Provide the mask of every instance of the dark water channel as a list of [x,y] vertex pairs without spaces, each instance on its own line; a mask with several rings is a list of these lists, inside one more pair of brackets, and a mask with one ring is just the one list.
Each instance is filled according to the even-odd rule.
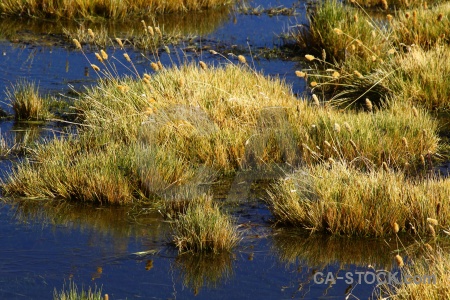
[[[72,280],[81,288],[100,287],[114,299],[341,299],[351,294],[349,298],[367,299],[372,293],[375,284],[350,284],[338,279],[335,284],[314,282],[314,274],[320,273],[341,276],[346,272],[367,271],[392,268],[392,250],[385,241],[342,239],[318,236],[309,236],[288,230],[272,229],[270,221],[270,214],[263,204],[256,200],[241,199],[245,204],[234,210],[245,237],[233,254],[214,256],[180,255],[168,243],[168,225],[157,212],[131,215],[121,208],[83,206],[40,199],[34,199],[14,204],[0,204],[0,299],[51,299],[54,289],[60,290]],[[85,74],[88,64],[82,54],[58,38],[61,29],[54,23],[40,24],[23,20],[1,20],[3,34],[0,38],[0,91],[4,90],[21,78],[39,83],[41,93],[70,97],[70,89],[82,90],[84,85],[95,84],[95,74]],[[237,11],[230,11],[208,19],[201,16],[177,20],[179,28],[197,23],[198,27],[189,28],[189,34],[196,34],[196,46],[218,47],[223,50],[240,48],[250,50],[255,54],[254,67],[269,75],[282,77],[292,84],[294,93],[304,92],[303,83],[296,79],[294,71],[301,66],[292,60],[270,59],[257,56],[258,50],[283,45],[279,35],[298,22],[305,22],[306,3],[293,1],[256,1],[248,3],[253,7],[296,6],[296,16],[247,15]],[[50,138],[62,130],[63,124],[56,122],[41,124],[22,124],[9,120],[0,121],[1,134],[12,143],[23,138],[24,134],[37,138]],[[150,69],[148,61],[141,59],[140,51],[128,51],[136,60],[136,66],[140,72]],[[212,56],[207,51],[190,55],[194,58],[212,62]],[[9,158],[0,161],[2,176],[10,170],[12,164]],[[5,110],[11,110],[3,100],[1,107]],[[128,70],[119,68],[119,72],[126,74]],[[109,54],[114,55],[114,49],[108,49]],[[163,55],[163,61],[168,62],[168,57]]]

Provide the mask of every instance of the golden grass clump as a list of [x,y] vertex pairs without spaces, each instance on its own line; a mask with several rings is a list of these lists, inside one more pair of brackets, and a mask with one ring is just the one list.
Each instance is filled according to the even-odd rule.
[[102,295],[102,288],[98,289],[95,287],[93,291],[90,286],[87,290],[83,289],[79,290],[76,284],[71,280],[66,288],[64,285],[61,291],[54,290],[53,296],[53,300],[77,300],[81,299],[94,300],[109,300],[108,294]]
[[230,251],[238,242],[240,238],[236,228],[233,224],[232,219],[221,211],[217,204],[215,204],[210,196],[203,196],[191,202],[184,214],[180,214],[172,225],[173,235],[173,241],[180,252],[192,251],[195,252],[211,252],[216,253]]
[[39,89],[37,85],[33,82],[19,81],[14,85],[6,90],[6,94],[9,104],[13,109],[16,120],[43,120],[48,119],[51,115],[48,109],[48,101],[42,98],[39,94]]
[[[274,216],[279,222],[308,229],[312,231],[325,232],[338,235],[359,236],[384,236],[393,234],[392,225],[395,221],[399,227],[409,230],[414,227],[419,234],[426,235],[430,233],[427,218],[435,217],[444,228],[449,226],[448,218],[450,214],[450,210],[443,210],[436,216],[436,208],[438,203],[448,203],[450,198],[450,181],[446,179],[426,179],[422,181],[414,182],[406,178],[402,173],[381,171],[361,172],[342,163],[336,163],[330,168],[324,164],[308,168],[289,176],[273,186],[268,201]],[[395,225],[394,232],[398,230]]]

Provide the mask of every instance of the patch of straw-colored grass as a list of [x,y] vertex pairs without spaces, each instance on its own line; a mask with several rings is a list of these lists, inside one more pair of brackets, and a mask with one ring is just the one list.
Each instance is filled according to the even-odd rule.
[[270,192],[269,202],[272,212],[279,222],[305,228],[312,231],[324,232],[340,235],[371,236],[384,236],[393,234],[392,225],[397,222],[401,231],[408,231],[425,235],[430,235],[429,223],[425,220],[429,218],[438,220],[439,224],[434,230],[439,234],[443,228],[448,227],[450,186],[450,181],[445,179],[428,179],[416,182],[406,179],[404,174],[382,169],[364,173],[340,163],[335,163],[331,167],[324,164],[315,166],[287,177],[274,186],[274,190]]
[[319,4],[309,12],[308,16],[309,22],[309,28],[300,27],[299,32],[293,32],[293,35],[299,45],[322,60],[335,61],[341,62],[353,56],[357,57],[359,64],[353,66],[361,72],[370,70],[379,64],[385,55],[390,46],[387,38],[391,33],[388,27],[379,25],[380,23],[369,17],[366,13],[354,8],[346,6],[341,2],[333,0],[328,0]]
[[219,206],[213,202],[212,197],[208,196],[203,196],[191,202],[187,208],[185,213],[179,215],[172,225],[173,235],[173,241],[180,252],[192,251],[195,252],[209,252],[218,253],[224,251],[230,251],[238,243],[240,236],[236,228],[233,224],[232,218],[221,212]]
[[450,49],[446,46],[437,46],[427,51],[419,47],[413,47],[409,54],[398,58],[399,71],[394,74],[389,80],[389,84],[399,101],[410,101],[415,104],[426,108],[430,110],[448,110],[450,107],[449,96],[450,98],[450,80],[448,75],[450,72]]
[[142,0],[125,1],[103,0],[89,0],[73,1],[69,0],[57,1],[51,1],[47,0],[38,2],[34,1],[9,0],[3,1],[0,7],[0,14],[12,16],[23,16],[42,18],[65,18],[69,19],[78,18],[92,18],[96,17],[125,20],[133,16],[144,16],[150,14],[199,10],[218,7],[231,3],[227,0],[188,0],[178,1],[172,0],[163,2],[155,0],[146,1]]
[[81,289],[81,292],[73,281],[71,281],[66,289],[65,286],[59,293],[55,288],[53,296],[53,300],[105,300],[109,299],[107,293],[103,298],[101,287],[98,291],[96,287],[93,292],[90,286],[88,290]]
[[394,33],[392,36],[396,43],[406,45],[413,45],[425,48],[433,47],[437,44],[444,43],[449,45],[450,31],[450,3],[445,3],[428,9],[424,9],[423,6],[413,10],[398,11],[390,23]]
[[9,104],[13,109],[16,120],[44,120],[50,117],[50,114],[48,110],[48,102],[39,95],[39,89],[37,85],[33,82],[19,81],[17,84],[6,90],[6,96],[8,100]]

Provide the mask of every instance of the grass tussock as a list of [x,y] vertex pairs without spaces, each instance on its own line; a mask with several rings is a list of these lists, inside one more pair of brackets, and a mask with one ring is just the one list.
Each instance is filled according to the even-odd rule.
[[92,291],[91,287],[87,290],[81,289],[81,292],[73,281],[70,281],[68,287],[68,288],[63,287],[63,288],[59,293],[55,288],[53,296],[53,300],[105,300],[109,299],[108,295],[102,296],[102,290],[96,288]]
[[411,8],[415,8],[424,7],[428,8],[445,2],[442,0],[434,0],[430,1],[416,0],[351,0],[350,2],[355,5],[366,8],[371,9],[375,8],[380,9],[384,11],[401,10]]
[[146,1],[142,0],[127,1],[99,0],[90,0],[72,1],[68,0],[60,1],[32,1],[10,0],[1,2],[0,11],[3,15],[42,18],[64,18],[68,19],[77,18],[83,18],[87,19],[95,17],[126,20],[132,16],[144,16],[149,14],[199,10],[223,6],[230,3],[230,1],[212,0],[188,0],[178,1],[172,0],[163,2],[155,0]]
[[383,26],[378,22],[368,17],[365,13],[360,10],[346,6],[341,2],[333,0],[328,0],[319,4],[308,14],[309,24],[309,29],[307,30],[302,26],[299,32],[294,33],[294,37],[299,45],[323,60],[342,62],[352,56],[357,56],[362,62],[359,64],[365,68],[359,70],[361,73],[378,65],[390,47],[389,42],[387,38],[391,33],[388,27]]
[[17,84],[6,90],[6,96],[8,101],[14,112],[15,118],[17,120],[45,120],[51,116],[48,109],[49,103],[39,95],[39,89],[37,85],[33,82],[19,81]]
[[184,214],[180,214],[177,220],[175,220],[172,226],[173,234],[173,241],[180,252],[192,251],[195,252],[209,252],[218,253],[224,251],[230,251],[238,242],[240,238],[239,234],[234,226],[231,218],[227,215],[222,213],[218,205],[212,201],[212,197],[208,196],[204,196],[190,203]]
[[320,165],[292,175],[276,184],[269,198],[269,204],[274,215],[279,222],[305,228],[314,232],[326,232],[339,235],[368,236],[384,236],[393,234],[393,224],[397,223],[401,231],[407,231],[425,236],[431,234],[428,219],[437,220],[437,226],[432,224],[435,234],[439,234],[443,228],[448,228],[449,224],[447,220],[449,216],[448,204],[450,193],[450,181],[443,179],[432,179],[416,182],[406,179],[403,174],[382,169],[366,173],[361,172],[338,162],[332,166]]

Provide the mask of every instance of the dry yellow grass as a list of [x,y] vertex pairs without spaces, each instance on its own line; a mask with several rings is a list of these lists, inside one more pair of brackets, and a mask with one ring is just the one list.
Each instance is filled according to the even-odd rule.
[[450,179],[428,179],[416,182],[406,178],[402,173],[382,170],[384,169],[364,173],[340,163],[336,163],[331,166],[319,165],[305,169],[280,181],[270,193],[269,204],[274,215],[279,222],[305,228],[314,231],[325,232],[340,235],[375,236],[393,235],[392,225],[395,221],[399,226],[399,231],[408,231],[414,234],[419,233],[424,236],[430,235],[427,218],[432,218],[439,221],[439,226],[433,228],[439,235],[443,228],[448,228],[450,189]]
[[126,1],[104,0],[71,0],[53,1],[47,0],[38,2],[29,0],[24,1],[16,0],[9,0],[7,1],[2,1],[0,8],[0,12],[5,15],[18,16],[24,16],[44,18],[86,18],[99,17],[124,20],[130,18],[130,16],[144,16],[149,14],[199,10],[222,6],[231,2],[227,0],[185,0],[179,1],[175,0],[165,1],[150,0],[148,1],[140,0]]

